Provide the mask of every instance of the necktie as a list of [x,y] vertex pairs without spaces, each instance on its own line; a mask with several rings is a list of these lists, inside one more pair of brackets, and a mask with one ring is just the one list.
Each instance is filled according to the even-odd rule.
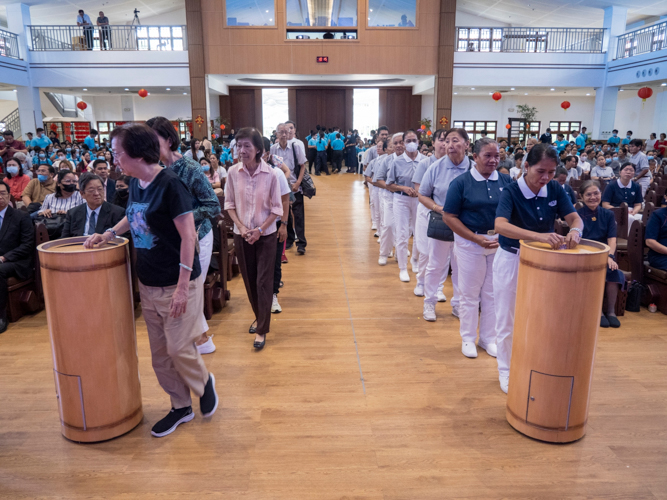
[[89,236],[95,234],[96,230],[96,213],[93,211],[90,216],[89,221],[87,233]]
[[2,215],[0,215],[0,228],[2,227],[3,219],[4,219]]

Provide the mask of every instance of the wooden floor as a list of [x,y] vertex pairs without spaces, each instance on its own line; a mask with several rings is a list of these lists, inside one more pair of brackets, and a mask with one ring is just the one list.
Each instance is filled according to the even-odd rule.
[[364,498],[383,499],[501,498],[522,499],[604,498],[609,499],[667,498],[667,317],[658,313],[626,313],[621,329],[600,331],[587,436],[572,445],[553,445],[532,440],[514,431],[505,420],[505,396],[499,389],[496,361],[481,351],[477,359],[467,359],[460,353],[461,339],[449,303],[437,304],[438,322],[421,321],[422,300],[411,293],[415,283],[401,283],[394,259],[385,267],[377,266],[378,246],[370,228],[367,191],[356,175],[317,177],[317,197],[306,202],[308,248],[305,257],[289,251],[289,264],[283,266],[285,286],[279,295],[283,313],[274,316],[265,351],[255,353],[247,329],[253,319],[240,276],[231,281],[231,302],[210,323],[218,350],[204,359],[215,376],[221,401],[217,413],[207,423],[198,416],[164,439],[151,438],[150,427],[169,410],[169,399],[158,385],[151,364],[145,324],[139,319],[137,329],[145,421],[126,436],[102,444],[78,445],[61,438],[45,313],[22,319],[0,337],[0,498],[237,498],[260,499]]

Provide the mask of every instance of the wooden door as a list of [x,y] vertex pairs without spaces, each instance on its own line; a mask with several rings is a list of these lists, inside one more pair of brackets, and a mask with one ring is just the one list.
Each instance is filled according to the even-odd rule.
[[558,376],[541,373],[533,370],[531,372],[526,417],[526,422],[537,427],[553,430],[568,430],[570,407],[574,382],[574,376]]

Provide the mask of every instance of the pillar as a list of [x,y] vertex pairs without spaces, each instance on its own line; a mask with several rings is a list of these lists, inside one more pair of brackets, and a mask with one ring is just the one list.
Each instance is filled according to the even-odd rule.
[[604,9],[604,14],[603,27],[606,31],[603,43],[603,49],[607,54],[607,61],[612,61],[616,58],[617,50],[617,37],[626,32],[627,14],[627,7],[611,6]]
[[456,40],[456,28],[455,24],[456,10],[456,0],[441,0],[440,5],[440,21],[439,36],[438,59],[438,72],[436,86],[436,116],[434,120],[434,128],[440,128],[439,121],[444,115],[449,121],[451,126],[452,95],[453,83],[453,66],[454,52]]
[[135,117],[134,108],[134,99],[132,95],[127,95],[123,94],[120,98],[121,104],[121,115],[122,121],[129,122],[134,121]]
[[651,132],[655,132],[659,138],[659,134],[667,129],[667,91],[657,91],[654,115],[653,126]]
[[192,133],[193,137],[200,139],[206,136],[210,136],[207,106],[207,98],[208,90],[206,78],[204,56],[204,44],[201,0],[185,0],[188,47],[191,103],[192,113]]

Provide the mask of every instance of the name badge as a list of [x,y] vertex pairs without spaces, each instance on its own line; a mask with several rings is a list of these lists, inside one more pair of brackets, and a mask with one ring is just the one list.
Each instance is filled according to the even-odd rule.
[[549,206],[553,207],[557,205],[557,200],[554,200],[548,203]]
[[500,191],[502,192],[503,191],[503,187],[500,187],[499,190]]
[[631,191],[631,195],[635,195],[635,194],[634,190],[632,193]]

